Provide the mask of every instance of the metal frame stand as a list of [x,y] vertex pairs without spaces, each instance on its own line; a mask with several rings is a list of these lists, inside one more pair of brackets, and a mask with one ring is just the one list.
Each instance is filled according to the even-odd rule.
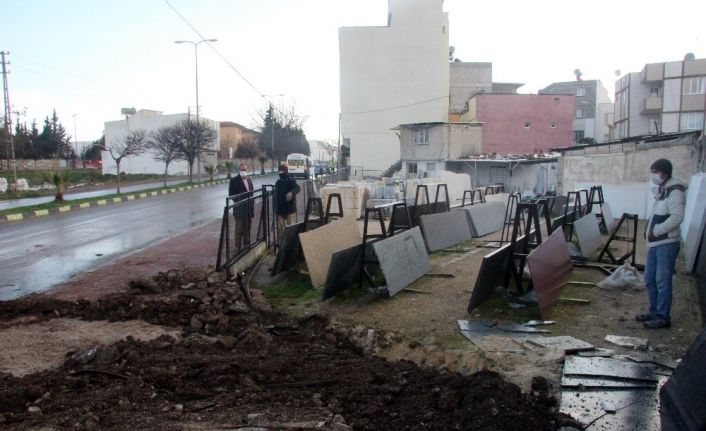
[[[326,224],[326,217],[324,211],[322,199],[319,197],[309,197],[307,203],[303,225],[303,231],[308,230],[310,224],[315,225],[318,227],[322,226]],[[314,209],[314,207],[318,207],[320,216],[316,218],[311,218],[311,215]]]
[[[610,236],[608,241],[604,246],[598,258],[599,262],[603,261],[603,258],[606,254],[610,260],[609,263],[621,265],[629,258],[632,266],[637,266],[635,261],[636,257],[637,228],[638,220],[638,214],[632,214],[624,213]],[[625,254],[617,258],[613,254],[610,250],[610,246],[613,241],[619,241],[627,243],[627,250]],[[617,235],[624,222],[626,225],[627,235],[625,236]],[[632,223],[632,230],[631,227],[631,221]]]
[[[332,217],[340,218],[344,217],[343,211],[342,200],[340,193],[332,193],[328,195],[325,215],[324,218],[324,224],[328,224]],[[337,200],[338,206],[339,211],[331,213],[331,209],[332,203],[334,198]]]
[[[512,236],[510,241],[511,254],[508,260],[505,272],[504,283],[506,290],[512,277],[519,293],[523,293],[525,291],[522,284],[522,277],[527,257],[531,248],[534,248],[542,243],[541,227],[539,221],[539,202],[527,203],[520,202],[517,206],[513,226]],[[527,216],[524,228],[526,239],[521,242],[518,251],[518,242],[521,227],[520,222],[520,217],[521,213],[527,211]],[[549,223],[549,215],[545,213],[545,217]],[[534,236],[535,241],[530,241],[530,236]],[[516,263],[516,258],[519,262],[519,267]],[[548,229],[552,229],[549,224]]]
[[[366,264],[377,264],[378,260],[372,260],[367,257],[366,250],[366,245],[369,240],[380,240],[385,239],[387,235],[384,223],[384,218],[382,208],[376,207],[374,208],[365,208],[364,226],[362,244],[362,255],[360,268],[359,287],[362,288],[365,280],[367,280],[372,287],[375,287],[374,281],[372,277],[366,269]],[[368,229],[370,214],[374,214],[377,215],[381,230],[381,234],[369,234]]]
[[608,232],[607,225],[604,218],[602,207],[605,202],[603,194],[602,186],[598,185],[599,186],[592,186],[590,189],[589,195],[587,203],[587,209],[586,213],[588,214],[592,213],[594,205],[598,205],[599,210],[596,214],[596,216],[599,220],[599,226],[603,232]]
[[485,199],[481,189],[473,189],[471,190],[465,190],[463,193],[461,208],[465,206],[466,199],[466,195],[470,193],[470,205],[474,205],[476,202],[475,196],[478,194],[480,198],[478,202],[481,203],[485,203]]

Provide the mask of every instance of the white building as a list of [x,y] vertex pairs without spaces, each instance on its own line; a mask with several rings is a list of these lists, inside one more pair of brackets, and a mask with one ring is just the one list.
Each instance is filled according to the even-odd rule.
[[366,170],[382,171],[401,158],[399,140],[393,129],[400,124],[427,122],[447,122],[449,114],[449,35],[448,14],[442,11],[443,0],[388,0],[388,25],[380,27],[344,27],[339,29],[341,133],[345,144],[350,144],[350,165],[361,166]]
[[[127,116],[122,120],[105,122],[105,144],[108,148],[115,143],[125,138],[130,131],[142,130],[147,134],[188,119],[189,113],[163,115],[162,111],[146,110],[139,110],[133,115]],[[128,174],[164,174],[164,162],[156,160],[151,152],[147,151],[140,155],[127,157],[122,160],[120,170]],[[116,164],[108,151],[102,151],[102,173],[107,174],[116,174]],[[169,164],[169,175],[188,175],[188,164],[184,161],[174,161]],[[216,166],[216,153],[220,136],[212,144],[214,154],[201,159],[201,167],[208,164]],[[202,118],[199,121],[206,121],[220,134],[219,122]],[[199,166],[194,166],[193,171],[195,175],[199,170]]]

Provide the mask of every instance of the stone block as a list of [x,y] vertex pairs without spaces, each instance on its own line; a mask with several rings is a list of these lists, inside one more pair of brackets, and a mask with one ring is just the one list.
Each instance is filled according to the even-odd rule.
[[[701,173],[692,176],[687,192],[684,219],[681,226],[681,236],[684,242],[684,252],[685,268],[687,272],[691,272],[695,270],[695,263],[698,250],[705,227],[706,221],[706,174]],[[706,253],[706,251],[701,252]]]
[[458,211],[452,211],[425,215],[420,217],[420,224],[428,250],[432,252],[447,248],[472,238],[466,215],[462,212]]
[[587,258],[592,258],[597,250],[602,245],[602,240],[597,217],[592,213],[586,215],[574,222],[574,230],[577,235],[580,249],[583,256]]
[[389,296],[393,296],[426,273],[432,268],[420,228],[416,227],[402,232],[384,240],[372,243],[374,250],[387,283]]
[[[351,247],[336,252],[332,255],[322,296],[324,300],[332,297],[340,292],[350,288],[359,281],[360,275],[361,260],[363,256],[363,244],[358,244]],[[366,243],[368,258],[372,258],[371,254],[374,252],[370,243]]]
[[0,193],[4,193],[7,192],[8,188],[8,183],[7,179],[3,178],[0,178]]
[[295,265],[300,260],[301,254],[301,246],[298,235],[302,228],[303,223],[297,223],[286,226],[283,233],[283,238],[280,239],[280,243],[273,266],[273,275],[281,272]]
[[315,288],[321,287],[325,283],[327,274],[333,253],[362,243],[362,236],[356,218],[351,216],[346,216],[311,231],[300,233],[299,237],[309,271],[312,284]]

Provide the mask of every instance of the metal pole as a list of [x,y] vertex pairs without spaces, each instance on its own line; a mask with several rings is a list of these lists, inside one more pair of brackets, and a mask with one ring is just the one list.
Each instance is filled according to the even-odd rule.
[[[195,78],[196,100],[196,122],[198,128],[199,126],[200,111],[199,108],[199,98],[198,75],[198,44],[204,41],[203,40],[194,44],[195,52]],[[202,180],[201,172],[200,151],[197,155],[197,171],[199,182]]]
[[270,101],[270,106],[271,128],[271,145],[272,157],[273,173],[274,171],[274,159],[275,155],[274,144],[274,111],[272,103]]
[[[76,129],[77,131],[76,122],[76,115],[78,114],[73,114],[72,117],[73,117],[74,127],[74,136],[75,148],[75,152],[76,158],[80,158],[79,153],[77,141],[77,134]],[[75,168],[76,168],[75,164],[74,167]]]

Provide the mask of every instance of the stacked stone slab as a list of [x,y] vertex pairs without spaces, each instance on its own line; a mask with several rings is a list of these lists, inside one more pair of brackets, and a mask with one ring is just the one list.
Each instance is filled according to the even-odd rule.
[[586,215],[574,222],[574,229],[577,235],[580,249],[583,257],[592,258],[602,243],[602,239],[596,215],[591,213]]
[[506,205],[499,201],[494,201],[463,207],[453,211],[464,212],[467,218],[467,223],[473,237],[481,237],[502,229],[505,222],[505,217]]
[[472,238],[466,215],[459,211],[454,211],[420,216],[420,224],[428,250],[432,252],[447,248]]

